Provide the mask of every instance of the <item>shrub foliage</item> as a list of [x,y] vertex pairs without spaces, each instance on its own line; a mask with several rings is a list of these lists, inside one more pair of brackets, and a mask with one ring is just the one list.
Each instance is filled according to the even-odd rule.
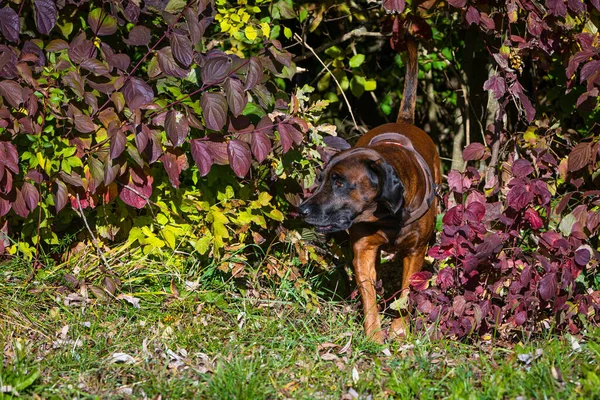
[[197,255],[200,259],[221,258],[223,271],[242,275],[256,248],[267,254],[264,264],[273,275],[292,276],[282,261],[268,255],[275,241],[289,242],[299,264],[315,261],[327,264],[318,248],[326,243],[305,244],[285,216],[314,185],[317,167],[334,149],[348,146],[335,129],[350,140],[363,128],[394,118],[402,85],[402,57],[391,49],[387,40],[403,25],[421,40],[420,79],[422,90],[417,120],[438,141],[442,155],[451,154],[454,170],[448,170],[439,237],[429,254],[436,261],[434,271],[413,275],[410,293],[397,306],[413,305],[419,315],[417,326],[455,337],[552,326],[576,332],[599,318],[600,282],[597,276],[600,218],[600,144],[597,130],[600,71],[598,0],[473,2],[468,0],[355,2],[233,1],[220,0],[116,1],[27,0],[4,2],[0,12],[0,253],[25,255],[41,267],[47,261],[41,254],[65,251],[65,237],[83,240],[93,233],[96,244],[118,242],[151,257],[167,254]]

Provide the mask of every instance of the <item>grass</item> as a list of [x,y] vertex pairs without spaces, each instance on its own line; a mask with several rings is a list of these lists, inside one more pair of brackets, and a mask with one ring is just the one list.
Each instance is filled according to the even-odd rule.
[[481,342],[470,344],[449,340],[433,340],[424,335],[415,334],[382,347],[371,343],[363,337],[360,317],[354,302],[313,301],[302,295],[308,286],[289,284],[264,289],[240,287],[239,282],[222,280],[214,273],[186,286],[184,281],[198,278],[175,270],[162,276],[156,272],[159,267],[149,262],[124,277],[118,294],[130,294],[139,300],[139,309],[125,299],[95,299],[90,288],[68,289],[57,270],[26,284],[27,273],[14,262],[0,265],[0,345],[4,353],[0,375],[0,395],[43,398],[184,398],[216,399],[439,399],[500,399],[505,398],[544,399],[600,398],[600,331],[574,337],[553,335],[516,343]]

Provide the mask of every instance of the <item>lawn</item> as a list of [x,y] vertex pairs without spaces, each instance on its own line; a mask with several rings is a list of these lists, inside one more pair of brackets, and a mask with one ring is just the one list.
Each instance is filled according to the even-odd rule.
[[600,396],[600,330],[575,336],[553,334],[527,339],[525,335],[516,335],[512,341],[491,339],[468,343],[452,340],[433,340],[423,333],[413,333],[403,340],[381,346],[370,343],[363,336],[357,300],[335,301],[305,295],[313,289],[319,294],[317,281],[247,286],[216,273],[203,274],[195,270],[160,273],[157,265],[136,264],[123,279],[114,296],[88,284],[76,287],[63,277],[66,266],[39,273],[29,283],[26,263],[10,261],[0,265],[0,340],[3,350],[3,361],[0,376],[1,397],[70,398],[331,399],[408,399],[453,398],[498,399],[503,398],[542,399],[592,398]]

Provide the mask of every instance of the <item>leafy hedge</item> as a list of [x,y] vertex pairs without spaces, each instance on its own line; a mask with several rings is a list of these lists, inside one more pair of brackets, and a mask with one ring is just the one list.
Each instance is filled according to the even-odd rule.
[[[315,174],[304,159],[310,150],[315,163],[320,158],[314,149],[322,140],[316,121],[326,102],[309,103],[310,87],[290,93],[282,90],[295,68],[290,55],[277,39],[284,30],[278,20],[295,16],[287,2],[272,3],[258,0],[233,8],[224,1],[151,1],[57,2],[50,0],[35,0],[32,7],[6,3],[1,10],[0,81],[0,222],[5,237],[0,242],[0,252],[21,253],[34,258],[60,244],[67,233],[83,229],[82,214],[102,240],[123,240],[141,245],[145,253],[178,249],[216,256],[227,243],[262,242],[261,235],[249,235],[255,230],[268,229],[270,222],[281,223],[285,178],[303,178],[310,185]],[[280,179],[281,187],[270,189],[271,175]]]
[[[452,154],[453,171],[449,171],[439,238],[429,255],[437,261],[433,273],[425,271],[412,277],[412,291],[394,306],[403,307],[411,302],[419,315],[418,327],[457,337],[525,329],[529,332],[551,326],[576,331],[599,319],[600,281],[597,277],[600,203],[598,109],[600,67],[598,1],[571,0],[479,2],[383,1],[383,6],[369,2],[227,1],[223,0],[81,1],[28,0],[3,3],[0,13],[0,253],[24,255],[40,267],[56,258],[93,233],[100,247],[114,242],[149,256],[177,255],[223,259],[219,266],[228,273],[243,274],[255,251],[262,255],[255,263],[282,277],[297,275],[295,267],[307,262],[332,263],[321,242],[307,244],[285,216],[314,185],[316,169],[329,154],[324,142],[342,148],[347,145],[335,130],[350,139],[365,128],[394,118],[402,85],[402,57],[389,49],[388,38],[394,31],[394,11],[421,41],[419,123],[438,141],[442,155]],[[268,254],[279,240],[288,243],[293,263]]]

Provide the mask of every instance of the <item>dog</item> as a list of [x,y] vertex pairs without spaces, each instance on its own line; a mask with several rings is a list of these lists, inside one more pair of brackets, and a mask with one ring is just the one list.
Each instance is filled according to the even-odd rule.
[[[376,297],[376,284],[381,250],[394,253],[403,265],[401,288],[408,288],[410,276],[422,269],[428,245],[434,234],[437,209],[436,188],[441,184],[440,159],[436,146],[428,134],[414,125],[418,69],[418,49],[414,38],[407,34],[405,39],[408,56],[403,96],[397,121],[379,126],[361,136],[354,147],[334,155],[323,170],[319,185],[315,192],[298,207],[299,215],[319,231],[327,233],[348,230],[353,252],[353,268],[363,306],[365,335],[378,343],[383,343],[386,336],[382,330]],[[392,321],[391,329],[396,332],[404,330],[404,319],[398,318]]]

